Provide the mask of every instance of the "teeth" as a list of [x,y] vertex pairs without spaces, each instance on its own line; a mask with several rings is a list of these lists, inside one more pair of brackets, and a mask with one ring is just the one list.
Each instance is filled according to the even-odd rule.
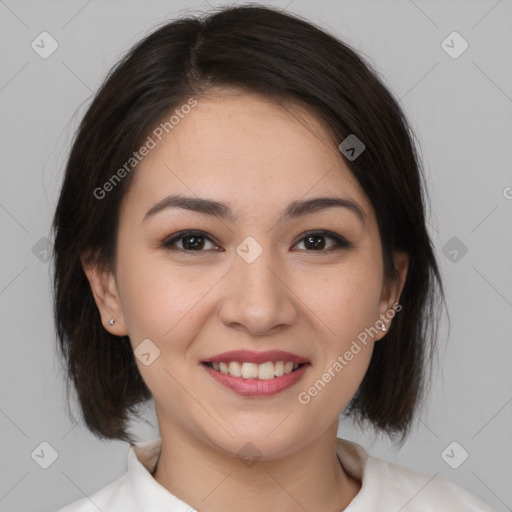
[[258,365],[258,378],[264,380],[268,380],[274,378],[274,363],[270,362],[266,362],[266,363]]
[[228,367],[229,373],[233,376],[239,377],[241,376],[241,372],[242,366],[239,362],[234,361],[229,363]]
[[241,377],[247,379],[252,379],[257,378],[261,380],[268,380],[276,377],[280,377],[291,372],[299,367],[299,363],[279,361],[275,362],[266,362],[262,364],[232,361],[230,362],[210,363],[214,369],[224,374],[229,374],[236,377]]
[[244,362],[241,366],[241,375],[242,377],[247,379],[252,378],[257,378],[258,376],[258,365],[254,363],[248,363]]

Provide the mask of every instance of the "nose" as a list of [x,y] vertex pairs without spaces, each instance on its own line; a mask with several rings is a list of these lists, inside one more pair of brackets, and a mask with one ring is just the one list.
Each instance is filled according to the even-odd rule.
[[220,320],[227,326],[247,333],[254,336],[267,335],[294,323],[297,316],[297,309],[296,298],[291,288],[284,265],[269,247],[263,247],[262,253],[253,261],[249,263],[237,254],[231,270],[224,281],[223,295],[219,311]]

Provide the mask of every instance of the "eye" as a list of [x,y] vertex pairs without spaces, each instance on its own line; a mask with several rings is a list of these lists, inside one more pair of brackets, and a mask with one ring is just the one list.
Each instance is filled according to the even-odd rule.
[[[196,230],[187,230],[176,233],[162,242],[162,246],[167,250],[185,252],[206,252],[204,251],[218,248],[218,246],[205,232]],[[351,248],[352,244],[342,237],[334,233],[325,231],[315,231],[306,233],[295,247],[303,243],[306,251],[311,252],[325,253],[345,248]],[[326,248],[325,239],[331,240],[331,246]],[[206,247],[208,243],[212,244],[210,248]]]
[[[304,246],[308,252],[316,252],[325,253],[344,248],[348,248],[352,247],[352,244],[342,237],[334,233],[325,231],[320,231],[316,232],[308,232],[299,242],[296,246],[304,243]],[[329,239],[333,242],[329,248],[325,248],[326,244],[324,239]]]
[[[170,250],[192,252],[204,252],[205,244],[210,243],[214,248],[217,247],[210,238],[202,231],[189,231],[182,231],[171,236],[171,238],[165,239],[162,243],[163,247]],[[175,247],[177,243],[181,243],[181,247]]]

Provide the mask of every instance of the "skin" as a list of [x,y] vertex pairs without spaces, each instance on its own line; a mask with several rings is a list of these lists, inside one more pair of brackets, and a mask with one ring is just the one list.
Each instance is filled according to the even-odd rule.
[[[295,105],[281,106],[271,99],[244,92],[220,91],[196,98],[199,103],[139,165],[121,207],[115,266],[112,271],[83,263],[106,329],[117,336],[129,334],[133,348],[149,338],[161,352],[149,367],[136,360],[142,376],[154,396],[162,443],[162,454],[153,478],[175,495],[200,511],[322,510],[335,512],[344,509],[361,489],[361,482],[347,474],[335,455],[338,417],[358,388],[366,372],[375,343],[387,334],[380,331],[306,406],[298,402],[297,394],[308,389],[349,347],[360,332],[373,325],[399,299],[408,267],[407,255],[395,253],[400,282],[384,282],[379,232],[373,208],[324,127],[306,110]],[[291,387],[269,398],[242,397],[217,383],[199,363],[221,352],[237,349],[260,351],[282,349],[307,358],[312,363],[300,381]],[[235,223],[184,209],[166,209],[144,220],[147,211],[166,196],[177,193],[217,200],[228,204],[238,215]],[[355,200],[367,215],[364,223],[348,208],[332,208],[280,222],[281,213],[291,201],[321,196],[337,196]],[[329,230],[347,239],[353,246],[323,253],[306,245],[304,232]],[[162,241],[184,228],[204,231],[214,239],[198,250],[185,253],[182,245],[191,239],[177,240],[175,252],[162,247]],[[263,253],[250,265],[235,252],[238,245],[250,235],[262,246]],[[248,468],[236,454],[248,441],[257,447],[262,459]],[[321,239],[328,250],[336,242],[328,237]],[[115,325],[106,324],[115,317]]]

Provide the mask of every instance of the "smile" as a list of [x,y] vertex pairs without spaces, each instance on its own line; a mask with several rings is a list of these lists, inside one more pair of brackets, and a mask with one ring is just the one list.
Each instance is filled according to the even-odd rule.
[[261,364],[231,361],[229,362],[203,362],[201,365],[216,382],[242,396],[247,397],[264,397],[274,395],[292,386],[302,378],[305,372],[311,365],[310,363],[298,363],[279,361],[274,362],[268,361]]
[[301,364],[290,361],[275,361],[277,362],[268,361],[261,364],[246,362],[230,361],[232,362],[207,362],[206,365],[223,374],[248,379],[270,380],[291,373],[299,368]]

